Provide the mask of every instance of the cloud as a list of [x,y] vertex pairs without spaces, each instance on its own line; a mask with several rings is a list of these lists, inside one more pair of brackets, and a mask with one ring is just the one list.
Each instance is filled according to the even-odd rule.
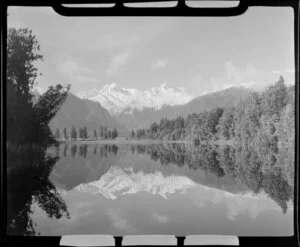
[[284,70],[273,70],[266,72],[269,74],[282,74],[289,73],[293,73],[296,71],[293,69],[286,69]]
[[87,76],[86,76],[79,75],[75,76],[75,79],[79,82],[97,82],[98,80],[96,78]]
[[228,85],[235,85],[237,86],[243,83],[250,81],[256,80],[260,74],[260,72],[251,64],[246,64],[248,65],[244,68],[239,68],[236,66],[230,61],[229,61],[224,64],[225,73],[225,79]]
[[123,218],[120,211],[116,209],[112,208],[110,208],[107,212],[107,214],[112,222],[112,224],[116,229],[128,232],[133,232],[134,230],[133,228],[125,218]]
[[75,61],[68,59],[70,60],[63,61],[59,63],[59,68],[60,72],[71,76],[71,75],[81,73],[90,73],[91,71],[90,69],[79,66]]
[[278,79],[280,74],[283,75],[287,84],[290,84],[294,82],[293,78],[293,74],[294,70],[290,69],[283,70],[263,71],[257,69],[253,64],[249,63],[245,67],[237,66],[231,61],[224,62],[224,71],[222,76],[216,77],[205,78],[200,74],[196,74],[192,79],[190,83],[192,84],[191,86],[194,92],[198,92],[197,95],[201,95],[225,89],[231,87],[245,87],[255,91],[262,91],[267,87],[275,83]]
[[59,62],[58,63],[58,68],[61,73],[66,75],[71,78],[70,79],[74,80],[78,82],[95,82],[98,80],[90,75],[93,71],[89,68],[81,66],[78,63],[71,59],[65,59],[67,60],[62,60]]
[[163,215],[155,213],[152,215],[153,218],[161,223],[164,223],[168,222],[168,217],[165,215]]
[[167,60],[157,60],[151,64],[150,67],[151,70],[155,70],[165,67],[167,64]]
[[15,28],[17,29],[22,28],[26,28],[26,25],[20,21],[16,20],[10,20],[10,18],[8,18],[7,24],[8,28]]
[[130,57],[130,52],[123,52],[116,55],[110,59],[109,65],[106,71],[106,74],[110,76],[115,75],[119,72],[120,68],[124,66],[128,61]]

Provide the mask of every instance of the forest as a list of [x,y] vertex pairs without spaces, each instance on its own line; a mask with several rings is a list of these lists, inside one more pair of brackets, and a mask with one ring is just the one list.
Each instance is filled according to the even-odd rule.
[[[155,122],[151,124],[149,128],[132,130],[130,138],[141,139],[179,140],[187,140],[193,142],[196,146],[203,142],[220,140],[225,141],[234,141],[246,145],[250,145],[259,142],[266,146],[272,147],[276,144],[281,145],[290,144],[293,142],[294,130],[294,97],[295,91],[294,86],[287,87],[284,83],[282,75],[277,82],[261,94],[254,92],[245,100],[240,102],[236,107],[226,108],[216,108],[210,111],[190,114],[186,119],[180,116],[174,119],[162,118],[159,123]],[[288,134],[287,138],[284,137]]]
[[279,80],[273,85],[261,93],[254,92],[247,98],[239,103],[236,107],[226,108],[219,108],[197,114],[191,114],[187,118],[179,117],[170,120],[165,118],[161,119],[159,123],[155,122],[147,129],[139,129],[131,131],[131,138],[138,139],[181,140],[185,140],[192,145],[197,146],[211,143],[226,144],[234,145],[239,150],[257,154],[262,160],[262,168],[265,172],[270,171],[284,170],[284,173],[289,181],[293,181],[294,173],[295,125],[295,86],[285,86],[284,79],[281,75]]
[[101,126],[100,127],[98,132],[97,129],[93,129],[93,131],[92,132],[88,130],[86,126],[79,128],[78,130],[74,127],[73,126],[69,132],[67,128],[63,128],[63,133],[61,136],[60,129],[57,128],[55,133],[54,136],[56,140],[61,140],[65,141],[72,140],[87,140],[91,139],[95,140],[106,139],[104,140],[111,139],[116,139],[118,136],[118,132],[116,128],[111,129],[107,127]]

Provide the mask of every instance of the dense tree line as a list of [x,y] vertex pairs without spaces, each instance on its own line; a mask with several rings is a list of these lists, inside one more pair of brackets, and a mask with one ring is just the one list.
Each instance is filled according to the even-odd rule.
[[34,97],[32,93],[33,86],[35,85],[38,74],[37,68],[33,64],[44,57],[39,53],[40,49],[38,41],[31,31],[26,28],[20,29],[11,28],[8,30],[7,45],[7,90],[7,116],[7,140],[8,144],[18,145],[37,144],[45,148],[53,144],[57,143],[48,125],[50,121],[55,115],[63,103],[67,96],[70,86],[64,88],[59,84],[55,86],[50,86],[46,92],[37,98]]
[[[278,81],[261,94],[253,92],[246,100],[240,102],[236,107],[226,108],[217,108],[210,111],[190,114],[187,118],[179,117],[170,120],[166,118],[161,119],[159,123],[155,122],[151,124],[149,128],[132,130],[131,133],[131,138],[140,139],[180,140],[194,141],[196,145],[203,141],[222,140],[234,140],[245,145],[254,144],[254,140],[260,137],[265,140],[264,135],[267,135],[268,145],[275,145],[274,142],[281,144],[288,141],[284,136],[286,131],[290,131],[291,126],[294,121],[294,86],[287,87],[284,83],[282,75]],[[289,137],[290,142],[294,133],[290,132]]]
[[236,107],[226,108],[217,108],[210,111],[190,115],[186,118],[178,117],[171,120],[165,118],[161,119],[159,123],[153,122],[149,129],[142,129],[132,130],[130,138],[143,139],[180,140],[185,140],[197,146],[205,143],[219,141],[217,142],[233,143],[236,147],[245,152],[252,152],[259,156],[262,160],[262,170],[264,174],[271,173],[276,174],[276,171],[283,170],[288,181],[293,181],[295,137],[295,90],[294,86],[286,87],[282,75],[277,82],[262,93],[253,92],[249,97],[239,103]]
[[89,132],[86,126],[79,128],[78,130],[74,127],[72,127],[70,132],[68,135],[68,131],[66,127],[63,130],[63,136],[61,136],[60,131],[61,130],[57,128],[54,135],[57,140],[61,139],[68,140],[83,140],[92,139],[96,140],[101,139],[114,139],[118,137],[118,132],[116,128],[112,129],[108,129],[107,127],[100,127],[99,132],[95,129],[93,129],[92,133],[89,134]]

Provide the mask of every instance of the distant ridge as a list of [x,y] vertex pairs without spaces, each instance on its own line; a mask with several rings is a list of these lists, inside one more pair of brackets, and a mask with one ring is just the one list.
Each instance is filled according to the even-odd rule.
[[117,119],[111,116],[107,110],[102,107],[100,103],[85,99],[81,99],[71,93],[69,93],[66,100],[52,121],[51,119],[50,126],[54,132],[58,127],[62,131],[63,127],[69,129],[72,127],[78,128],[86,126],[90,131],[96,128],[99,132],[100,126],[111,128],[117,128],[120,136],[128,136],[128,129],[123,125],[118,123]]
[[217,107],[229,107],[237,105],[240,101],[244,99],[250,95],[252,91],[244,87],[232,87],[219,91],[206,94],[195,98],[186,104],[182,105],[171,106],[165,105],[160,109],[156,110],[152,108],[145,108],[141,111],[137,110],[133,110],[131,114],[123,113],[117,116],[118,121],[123,124],[129,129],[147,127],[156,120],[157,123],[161,119],[166,117],[170,119],[180,116],[186,117],[190,114],[194,113],[198,113],[210,110]]
[[77,93],[77,97],[84,99],[89,99],[98,102],[105,108],[113,115],[118,115],[123,112],[130,113],[134,110],[138,110],[140,111],[146,108],[152,108],[158,110],[164,105],[172,105],[170,106],[186,104],[194,98],[193,96],[185,92],[183,88],[176,88],[167,86],[166,83],[164,83],[158,87],[154,88],[150,88],[146,90],[141,90],[130,88],[123,88],[118,86],[114,83],[108,84],[99,90],[95,89],[85,92],[81,92]]

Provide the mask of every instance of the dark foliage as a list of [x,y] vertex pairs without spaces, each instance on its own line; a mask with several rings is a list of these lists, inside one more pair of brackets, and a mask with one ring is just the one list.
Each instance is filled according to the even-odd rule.
[[140,139],[153,139],[177,141],[178,140],[185,140],[191,143],[195,146],[204,145],[215,141],[234,144],[242,153],[249,152],[260,157],[261,161],[260,165],[261,167],[260,171],[264,174],[272,173],[276,174],[279,170],[282,171],[289,184],[293,186],[295,135],[295,128],[294,123],[295,119],[294,104],[294,86],[287,87],[284,83],[282,75],[277,82],[262,93],[253,93],[235,107],[225,108],[216,108],[210,111],[190,114],[186,118],[178,117],[171,120],[162,117],[159,123],[153,122],[148,129],[142,129],[132,130],[131,134],[131,138]]
[[53,144],[57,143],[48,125],[50,121],[55,115],[66,98],[70,87],[63,88],[60,84],[49,87],[47,91],[35,100],[31,92],[38,74],[37,69],[33,63],[43,58],[39,53],[39,44],[36,38],[29,29],[20,29],[10,28],[8,31],[7,58],[7,138],[8,142],[17,145],[31,144],[35,143],[45,148]]
[[49,217],[54,217],[58,219],[64,216],[70,218],[66,205],[54,186],[49,179],[49,177],[54,165],[58,161],[58,156],[48,156],[40,146],[32,145],[28,145],[20,147],[8,145],[7,150],[7,160],[9,165],[8,169],[7,180],[8,209],[7,216],[7,233],[10,235],[36,235],[35,225],[31,218],[31,207],[32,203],[36,202],[40,208],[44,210]]

